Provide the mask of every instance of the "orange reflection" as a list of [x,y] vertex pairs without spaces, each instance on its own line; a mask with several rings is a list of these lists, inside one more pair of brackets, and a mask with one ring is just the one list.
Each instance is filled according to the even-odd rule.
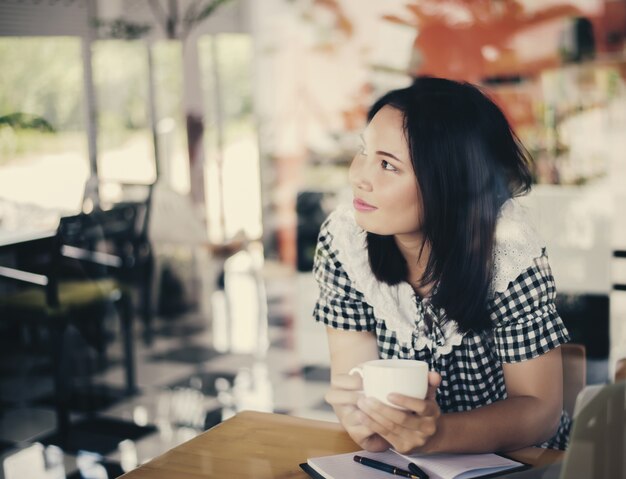
[[[413,47],[414,57],[409,69],[412,75],[425,74],[475,82],[479,82],[486,77],[534,74],[545,68],[558,65],[559,61],[557,42],[547,56],[530,60],[521,58],[512,44],[513,37],[528,29],[560,19],[583,15],[579,9],[569,4],[553,5],[529,13],[520,2],[513,0],[504,0],[497,2],[490,0],[450,0],[444,1],[418,0],[405,5],[410,15],[406,18],[390,15],[383,16],[386,20],[415,28],[417,32]],[[558,30],[554,36],[558,39]]]

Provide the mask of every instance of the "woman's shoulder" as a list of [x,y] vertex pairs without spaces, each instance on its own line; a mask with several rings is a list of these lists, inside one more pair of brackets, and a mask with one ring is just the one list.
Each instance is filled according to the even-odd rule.
[[502,292],[506,290],[511,282],[528,269],[536,266],[538,260],[546,255],[545,244],[535,227],[526,208],[516,199],[510,199],[501,208],[496,226],[494,250],[494,271],[492,285],[493,292]]

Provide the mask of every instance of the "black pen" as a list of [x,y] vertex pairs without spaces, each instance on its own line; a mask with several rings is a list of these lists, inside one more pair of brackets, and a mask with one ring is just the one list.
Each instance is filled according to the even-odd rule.
[[392,474],[399,476],[406,477],[412,479],[422,479],[421,477],[417,476],[406,470],[401,469],[395,466],[391,465],[372,459],[356,455],[353,457],[354,461],[366,466]]
[[429,479],[429,475],[425,472],[414,463],[410,462],[408,466],[409,471],[419,476],[420,479]]

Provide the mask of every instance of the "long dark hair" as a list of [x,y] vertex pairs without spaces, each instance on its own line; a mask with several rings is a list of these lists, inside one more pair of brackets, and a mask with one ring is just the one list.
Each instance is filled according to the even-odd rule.
[[[445,320],[454,320],[461,332],[486,330],[490,327],[487,305],[493,271],[493,255],[496,222],[500,208],[509,198],[527,193],[531,186],[530,157],[499,108],[474,85],[439,78],[419,77],[410,87],[389,92],[377,101],[368,113],[369,122],[381,108],[388,105],[401,111],[404,116],[404,130],[423,208],[422,233],[430,248],[430,254],[422,281],[422,285],[433,284],[432,305],[446,310]],[[393,237],[367,233],[367,241],[370,265],[377,279],[392,285],[407,280],[408,267]]]

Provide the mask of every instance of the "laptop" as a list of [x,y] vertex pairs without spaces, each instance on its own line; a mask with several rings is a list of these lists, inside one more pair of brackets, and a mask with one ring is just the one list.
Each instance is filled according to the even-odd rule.
[[626,479],[626,382],[602,386],[592,386],[585,388],[577,398],[574,421],[568,448],[562,463],[503,476],[503,478],[518,479]]

